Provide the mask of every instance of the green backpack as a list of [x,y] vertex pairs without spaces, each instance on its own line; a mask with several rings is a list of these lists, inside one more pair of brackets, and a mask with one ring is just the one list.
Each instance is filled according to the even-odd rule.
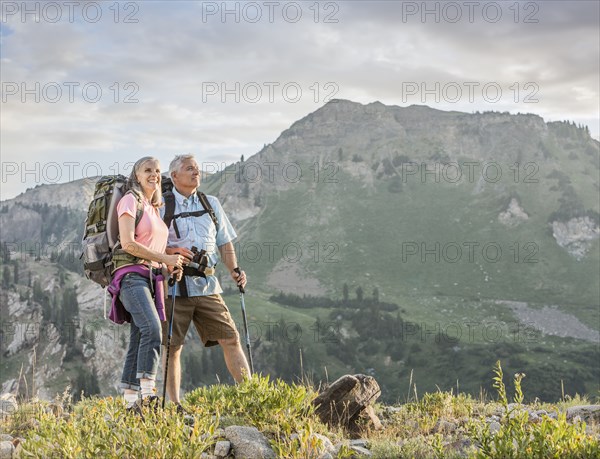
[[110,284],[114,270],[119,267],[142,262],[142,260],[126,252],[120,247],[118,223],[117,204],[126,193],[133,193],[138,202],[135,224],[137,226],[143,214],[143,209],[141,200],[137,193],[129,189],[127,178],[122,175],[102,176],[96,184],[93,198],[89,205],[82,242],[82,258],[86,277],[104,288]]

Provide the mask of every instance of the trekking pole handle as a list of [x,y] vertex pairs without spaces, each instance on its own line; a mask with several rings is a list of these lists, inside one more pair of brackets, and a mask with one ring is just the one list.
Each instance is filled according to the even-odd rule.
[[175,285],[176,281],[175,275],[176,274],[172,273],[171,274],[168,281],[168,285],[169,287],[173,287]]
[[[237,267],[232,270],[238,274],[238,276],[241,275],[241,271],[239,267]],[[245,293],[245,289],[242,286],[238,285],[238,286],[240,293],[244,294]]]

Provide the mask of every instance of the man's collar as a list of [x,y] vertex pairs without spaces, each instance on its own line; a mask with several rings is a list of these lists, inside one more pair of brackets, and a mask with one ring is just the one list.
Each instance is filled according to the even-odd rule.
[[172,190],[175,197],[176,202],[181,205],[182,205],[185,200],[189,201],[187,202],[197,203],[198,199],[197,192],[192,193],[189,198],[187,198],[183,195],[177,191],[177,190],[174,186]]

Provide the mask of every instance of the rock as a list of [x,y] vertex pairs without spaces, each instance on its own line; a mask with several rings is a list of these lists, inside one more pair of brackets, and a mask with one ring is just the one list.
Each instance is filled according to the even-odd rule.
[[[321,445],[319,452],[319,459],[333,458],[333,456],[337,456],[337,452],[336,448],[328,437],[317,433],[313,433],[310,438],[315,438],[319,440]],[[296,440],[300,441],[300,437],[297,433],[293,433],[290,437],[291,440]],[[309,456],[313,458],[313,455]]]
[[[353,429],[359,419],[359,415],[380,396],[381,391],[374,377],[358,374],[353,376],[349,375],[342,376],[314,399],[313,404],[316,408],[315,412],[323,422],[334,426],[341,425]],[[370,427],[381,428],[381,424],[373,410],[366,410],[365,417],[368,423],[374,424]]]
[[503,212],[499,214],[498,219],[501,223],[507,226],[512,227],[519,225],[520,223],[529,219],[529,217],[522,208],[516,198],[512,198],[507,209]]
[[356,446],[350,445],[350,449],[360,457],[371,457],[372,453],[367,449],[359,446]]
[[574,422],[576,417],[579,416],[579,418],[587,423],[600,422],[600,405],[582,405],[578,406],[574,406],[567,409],[566,416],[567,420]]
[[234,453],[236,459],[258,459],[275,458],[276,456],[266,439],[255,427],[235,426],[230,426],[225,429],[225,434],[227,438],[231,443]]
[[213,454],[217,457],[227,457],[231,448],[231,443],[228,441],[218,441],[215,446]]
[[0,417],[4,417],[13,413],[18,409],[18,406],[15,395],[9,393],[5,393],[0,396]]
[[436,422],[436,423],[433,429],[434,433],[451,433],[455,431],[457,427],[455,423],[449,422],[441,419]]
[[14,450],[14,446],[11,441],[1,441],[0,444],[0,459],[8,459],[12,458]]
[[494,435],[498,433],[500,431],[501,427],[500,423],[496,421],[492,421],[489,425],[489,430],[492,435]]
[[11,435],[5,434],[0,434],[0,441],[8,441],[12,442],[13,441],[13,437]]
[[361,433],[366,430],[379,430],[383,429],[383,425],[375,413],[374,408],[370,406],[365,407],[363,411],[359,412],[356,416],[349,420],[348,427],[349,432],[353,435],[360,436]]
[[402,411],[402,407],[388,406],[387,407],[386,405],[385,410],[388,414],[394,414]]
[[553,221],[551,224],[554,237],[558,245],[564,248],[578,260],[582,259],[593,245],[592,241],[600,236],[600,229],[598,225],[591,217],[580,217],[572,218],[568,221]]
[[367,448],[367,440],[361,439],[356,439],[354,440],[350,440],[349,445],[350,446],[356,446],[364,448]]
[[531,411],[530,413],[529,411],[529,422],[534,423],[536,424],[541,422],[542,421],[540,417],[536,412]]
[[457,454],[461,457],[469,457],[469,453],[472,448],[473,450],[473,444],[470,438],[460,438],[455,441],[448,446],[455,450]]
[[324,449],[325,453],[332,453],[336,450],[333,444],[329,438],[321,434],[315,433],[312,435],[317,438],[321,441],[322,448]]

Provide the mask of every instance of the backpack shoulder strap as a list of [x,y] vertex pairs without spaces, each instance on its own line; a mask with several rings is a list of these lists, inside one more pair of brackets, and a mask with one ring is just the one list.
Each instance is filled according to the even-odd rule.
[[172,222],[174,217],[175,209],[175,197],[172,191],[168,191],[162,194],[165,202],[165,212],[163,218],[164,223],[166,224],[167,228],[170,228]]
[[128,194],[132,194],[135,198],[137,203],[137,208],[135,220],[135,228],[138,225],[143,215],[144,209],[143,210],[143,205],[140,197],[137,193],[132,190],[130,190],[126,192],[124,196]]
[[207,197],[203,192],[197,190],[197,194],[200,201],[205,210],[208,212],[214,224],[217,229],[219,228],[217,219],[214,210],[210,204]]
[[144,211],[142,203],[138,201],[135,224],[136,229],[141,220]]

